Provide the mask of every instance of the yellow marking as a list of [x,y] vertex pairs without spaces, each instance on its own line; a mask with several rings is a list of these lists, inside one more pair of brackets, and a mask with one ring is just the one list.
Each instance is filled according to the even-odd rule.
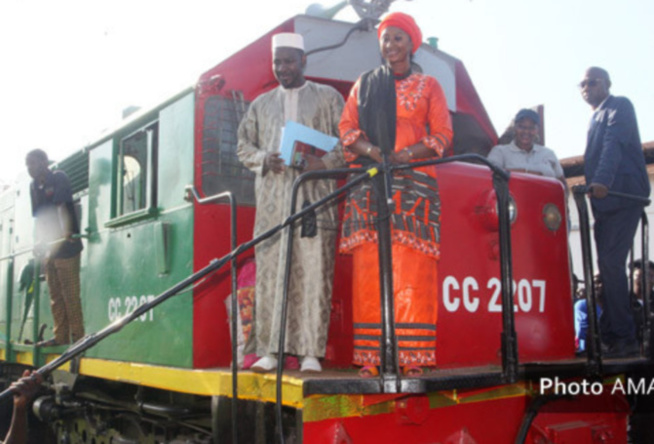
[[[80,369],[80,374],[128,383],[148,386],[173,391],[200,395],[223,396],[232,396],[231,372],[227,370],[198,370],[167,367],[146,364],[111,361],[99,359],[84,358],[81,362]],[[276,396],[276,379],[274,374],[258,374],[250,372],[243,372],[238,375],[238,394],[239,398],[271,402],[275,402]],[[302,380],[284,374],[282,387],[283,403],[296,408],[303,408]]]
[[371,178],[372,177],[376,176],[379,172],[378,168],[374,167],[367,170],[367,172]]
[[470,396],[466,396],[460,392],[457,401],[460,404],[464,404],[509,398],[526,396],[530,394],[525,384],[523,382],[510,385],[497,387],[487,391],[483,391],[480,393],[471,394]]
[[303,418],[304,423],[313,422],[317,422],[325,420],[339,418],[372,416],[392,413],[395,409],[395,404],[396,400],[392,399],[370,405],[365,405],[364,400],[364,395],[314,395],[310,396],[304,400]]
[[6,351],[3,347],[1,350],[0,348],[0,360],[2,361],[6,361]]
[[446,391],[442,392],[431,393],[427,394],[429,401],[429,405],[431,409],[447,407],[459,404],[455,391]]
[[430,409],[446,408],[461,404],[484,402],[513,397],[523,397],[528,395],[525,385],[520,383],[507,386],[501,386],[482,391],[475,389],[468,391],[446,391],[415,395],[409,394],[371,405],[366,405],[364,395],[313,395],[304,399],[303,421],[307,423],[339,418],[372,416],[382,414],[388,414],[394,412],[398,403],[406,402],[408,398],[415,396],[427,396]]
[[[303,421],[307,423],[339,418],[372,416],[392,413],[396,410],[398,402],[404,402],[408,398],[414,396],[427,396],[430,409],[445,408],[461,404],[484,402],[513,397],[531,396],[534,387],[530,382],[495,387],[490,389],[454,390],[415,395],[408,394],[400,397],[393,397],[379,403],[369,404],[369,398],[361,394],[325,395],[313,395],[303,398],[303,380],[284,374],[282,381],[283,403],[288,406],[303,410]],[[80,365],[80,374],[93,377],[184,393],[206,396],[232,396],[231,372],[226,369],[189,369],[89,358],[82,358]],[[276,402],[276,379],[274,374],[260,374],[249,372],[240,372],[238,380],[238,396],[242,399],[267,402]],[[34,358],[32,351],[16,352],[16,362],[33,366]],[[46,362],[50,362],[59,355],[53,354],[46,354]],[[60,370],[70,371],[70,366],[67,362]],[[5,350],[0,348],[0,357],[4,356]],[[614,379],[604,380],[605,384]]]
[[30,351],[16,351],[15,356],[15,362],[26,365],[33,366],[34,364],[34,356],[32,352]]
[[[46,354],[45,357],[45,363],[49,363],[54,360],[60,356],[59,354]],[[58,367],[58,370],[66,371],[70,371],[70,361],[67,362]]]

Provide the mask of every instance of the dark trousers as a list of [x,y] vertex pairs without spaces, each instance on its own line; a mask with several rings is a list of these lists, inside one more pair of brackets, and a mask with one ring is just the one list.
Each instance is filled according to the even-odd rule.
[[600,329],[603,342],[610,344],[619,341],[630,341],[636,339],[635,326],[629,294],[628,281],[626,273],[626,262],[643,210],[641,206],[633,206],[610,212],[594,211],[595,222],[594,227],[594,235],[596,243],[599,270],[603,286],[601,298],[603,309],[600,319]]

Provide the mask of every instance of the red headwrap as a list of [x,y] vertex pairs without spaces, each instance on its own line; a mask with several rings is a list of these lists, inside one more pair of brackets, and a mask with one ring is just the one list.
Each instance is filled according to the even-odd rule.
[[380,39],[383,32],[388,26],[396,27],[402,30],[408,34],[413,44],[412,52],[415,53],[422,42],[422,34],[420,29],[413,18],[409,15],[401,12],[394,12],[385,16],[378,27],[378,39]]

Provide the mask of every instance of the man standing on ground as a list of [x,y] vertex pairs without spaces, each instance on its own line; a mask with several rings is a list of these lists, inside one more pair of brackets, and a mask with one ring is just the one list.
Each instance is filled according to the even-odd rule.
[[52,172],[48,167],[48,156],[43,150],[36,149],[27,153],[26,162],[28,172],[33,180],[30,187],[33,215],[36,219],[36,245],[45,256],[44,263],[46,278],[50,294],[52,314],[54,322],[54,338],[35,344],[39,346],[48,346],[65,345],[78,340],[84,336],[83,318],[80,297],[80,253],[83,248],[80,239],[73,236],[79,234],[79,228],[74,206],[70,181],[63,171]]
[[594,229],[599,269],[603,285],[603,310],[600,320],[601,335],[607,357],[623,357],[638,354],[639,349],[631,307],[626,269],[626,261],[643,209],[643,204],[637,201],[608,195],[609,190],[647,198],[651,192],[634,108],[628,98],[609,95],[611,84],[608,72],[601,68],[590,67],[580,85],[583,98],[594,110],[590,125],[585,154],[585,176],[588,186],[595,223]]
[[[281,131],[287,121],[294,121],[333,136],[338,136],[338,127],[343,105],[343,98],[334,88],[308,81],[304,78],[305,59],[303,38],[300,34],[283,33],[273,36],[273,72],[280,85],[271,91],[260,96],[253,101],[239,128],[237,154],[244,165],[255,173],[256,213],[254,236],[258,236],[283,222],[289,215],[293,181],[302,171],[284,165],[279,152]],[[302,233],[296,228],[289,287],[288,319],[285,340],[285,352],[301,357],[301,371],[321,371],[321,366],[317,358],[324,357],[330,316],[334,260],[335,239],[337,227],[337,206],[333,204],[316,210],[317,229]],[[284,273],[286,258],[286,235],[279,234],[255,246],[256,271],[255,312],[255,330],[256,354],[261,357],[251,368],[255,371],[272,371],[277,365],[276,355],[278,348]],[[315,202],[336,188],[334,181],[319,180],[306,183],[298,194],[299,202]],[[321,158],[305,155],[304,171],[338,167],[345,164],[339,144],[334,150]]]

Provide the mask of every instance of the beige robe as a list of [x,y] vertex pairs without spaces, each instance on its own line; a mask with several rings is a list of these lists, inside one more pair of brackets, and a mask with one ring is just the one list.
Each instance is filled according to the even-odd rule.
[[[254,99],[239,127],[237,155],[243,164],[255,173],[256,215],[254,233],[255,237],[282,223],[289,216],[292,193],[292,185],[299,172],[287,167],[281,175],[269,171],[262,176],[263,162],[267,153],[279,151],[281,131],[286,120],[292,120],[338,138],[338,126],[343,106],[342,96],[333,88],[307,81],[302,87],[289,90],[279,87]],[[300,237],[301,225],[296,223],[290,280],[285,352],[301,356],[324,357],[330,316],[336,234],[338,229],[337,208],[336,203],[316,210],[318,232],[315,237]],[[255,246],[256,267],[255,327],[256,355],[263,356],[276,353],[278,348],[284,273],[286,259],[287,229]],[[315,202],[335,189],[335,180],[307,182],[298,194],[296,211],[300,210],[305,201]],[[345,165],[340,144],[323,158],[327,168],[337,168]]]

